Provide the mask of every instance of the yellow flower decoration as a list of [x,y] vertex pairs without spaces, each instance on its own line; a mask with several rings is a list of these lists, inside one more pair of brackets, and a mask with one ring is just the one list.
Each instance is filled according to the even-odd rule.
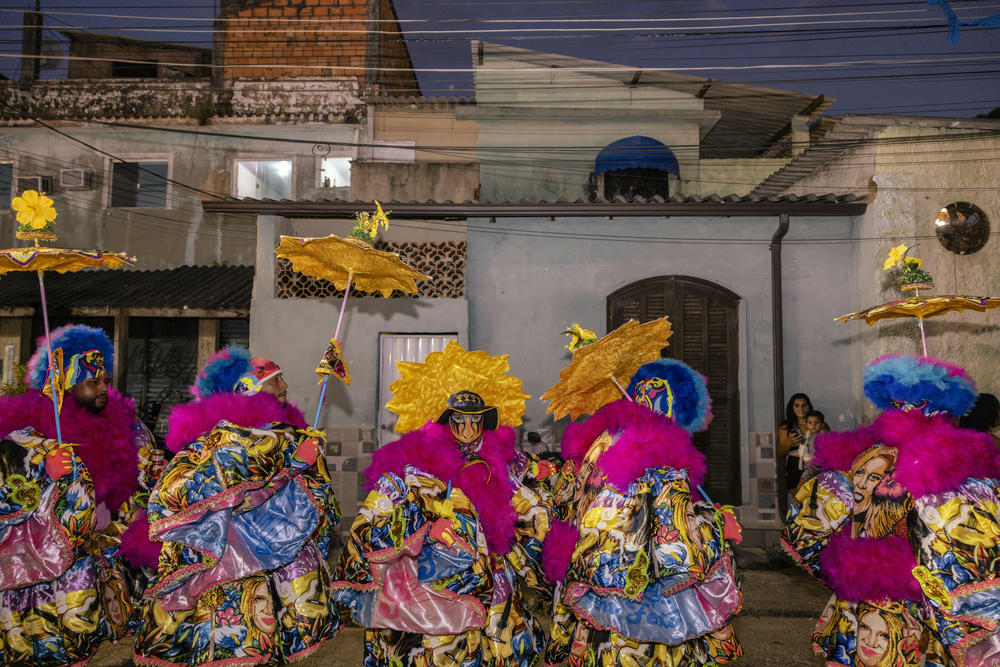
[[432,508],[435,513],[445,518],[455,521],[456,517],[453,502],[447,498],[440,501],[436,500],[432,502]]
[[906,258],[905,263],[908,268],[920,268],[922,264],[923,260],[920,258],[912,257],[908,257],[910,258]]
[[13,199],[11,205],[17,213],[16,220],[23,226],[38,230],[43,229],[57,217],[53,200],[45,195],[40,195],[36,190],[25,190],[20,196]]
[[899,263],[909,249],[905,244],[901,244],[891,249],[883,265],[883,270],[889,270]]
[[446,408],[448,398],[455,392],[466,390],[480,394],[486,405],[498,408],[499,424],[514,427],[520,425],[525,411],[525,401],[530,396],[522,391],[522,379],[506,374],[510,369],[508,355],[491,355],[485,351],[467,351],[455,341],[450,341],[443,351],[428,354],[423,362],[396,362],[401,377],[389,386],[394,397],[385,405],[387,409],[399,415],[395,428],[396,432],[405,433],[421,427],[428,422],[437,419]]
[[585,329],[579,323],[573,323],[570,327],[561,333],[571,335],[571,340],[569,344],[564,347],[574,353],[579,348],[594,342],[598,339],[595,332]]

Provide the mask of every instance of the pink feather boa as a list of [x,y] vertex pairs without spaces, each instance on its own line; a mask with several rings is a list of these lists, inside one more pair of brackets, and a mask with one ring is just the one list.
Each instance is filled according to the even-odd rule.
[[[135,428],[137,421],[132,400],[124,397],[113,389],[109,389],[107,405],[100,413],[94,414],[78,404],[71,394],[65,397],[60,415],[63,442],[75,444],[74,450],[86,466],[94,482],[96,503],[103,503],[113,513],[138,487],[138,450],[135,443]],[[52,401],[39,391],[30,390],[24,394],[0,398],[0,435],[5,436],[15,430],[31,426],[46,437],[55,439],[57,435]]]
[[149,525],[148,516],[145,510],[139,510],[133,518],[128,527],[121,536],[120,552],[125,561],[134,566],[157,568],[162,542],[154,542],[149,539]]
[[478,454],[488,465],[470,465],[455,443],[449,429],[445,426],[430,422],[419,429],[406,434],[401,438],[377,451],[365,472],[366,489],[370,490],[381,475],[391,473],[402,476],[406,465],[412,465],[460,489],[470,499],[478,514],[490,549],[502,555],[511,550],[517,516],[510,502],[514,492],[509,471],[516,452],[514,430],[503,425],[494,431],[486,431]]
[[827,547],[820,556],[820,568],[831,589],[840,598],[849,602],[876,601],[885,599],[918,601],[922,599],[922,591],[911,571],[917,564],[908,538],[895,536],[883,538],[850,538],[848,525],[832,537]]
[[869,447],[880,444],[897,448],[899,453],[894,478],[915,497],[952,490],[971,478],[1000,477],[1000,454],[995,447],[989,434],[956,427],[947,415],[925,416],[919,411],[890,410],[883,413],[870,425],[851,432],[821,434],[816,441],[816,453],[812,463],[822,469],[849,470],[854,459]]
[[648,468],[663,466],[687,470],[691,486],[703,484],[707,471],[705,456],[693,446],[690,434],[668,417],[623,398],[600,409],[583,424],[570,424],[565,431],[561,446],[563,458],[580,463],[595,440],[606,430],[616,437],[615,442],[595,463],[608,481],[622,492]]
[[560,520],[555,520],[544,540],[542,548],[542,565],[543,571],[551,583],[564,580],[579,538],[580,533],[576,526],[569,522]]
[[261,393],[249,396],[225,393],[212,394],[206,398],[175,406],[168,418],[168,431],[166,437],[166,445],[169,450],[176,453],[200,436],[212,430],[219,421],[224,420],[245,427],[259,427],[272,422],[277,422],[290,424],[298,428],[305,428],[307,424],[301,411],[292,403],[282,406],[271,394]]

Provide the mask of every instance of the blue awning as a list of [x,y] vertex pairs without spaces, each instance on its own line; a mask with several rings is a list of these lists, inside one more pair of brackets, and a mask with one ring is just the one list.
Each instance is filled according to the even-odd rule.
[[646,136],[631,136],[614,142],[605,147],[598,155],[595,160],[594,175],[612,171],[635,168],[656,169],[679,175],[679,167],[677,159],[671,150],[661,142]]

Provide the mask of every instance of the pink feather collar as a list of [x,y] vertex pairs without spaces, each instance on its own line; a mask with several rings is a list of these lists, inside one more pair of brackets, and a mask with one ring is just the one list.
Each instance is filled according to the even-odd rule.
[[[126,398],[113,389],[108,389],[108,403],[100,413],[95,414],[80,406],[71,395],[64,399],[60,416],[63,442],[76,444],[74,449],[88,469],[94,482],[95,500],[114,512],[138,487],[138,452],[135,443],[137,421],[132,399]],[[4,437],[12,431],[31,426],[48,438],[57,438],[52,400],[37,390],[30,390],[24,394],[0,398],[0,436]]]
[[881,414],[872,424],[850,432],[833,432],[819,435],[816,441],[816,453],[812,463],[822,469],[849,470],[854,459],[869,447],[880,444],[897,448],[899,453],[894,478],[916,497],[952,490],[971,477],[1000,477],[1000,455],[989,434],[956,427],[945,414],[927,417],[918,411],[889,410]]
[[501,554],[506,554],[511,548],[517,516],[510,502],[515,490],[510,478],[510,468],[515,456],[515,434],[511,428],[502,426],[495,431],[486,431],[478,454],[488,465],[467,465],[467,460],[455,444],[449,429],[445,426],[430,422],[421,428],[406,435],[376,452],[365,473],[366,489],[370,490],[381,475],[391,473],[402,476],[406,465],[412,465],[462,490],[475,507],[484,530],[489,548]]
[[707,469],[704,455],[694,447],[689,433],[666,416],[623,398],[600,409],[583,424],[569,424],[562,440],[563,458],[580,463],[595,440],[606,430],[615,437],[614,444],[598,458],[596,465],[605,476],[608,483],[623,491],[649,468],[663,466],[687,470],[691,485],[703,484]]
[[283,407],[271,394],[261,393],[250,396],[225,393],[218,393],[206,398],[175,406],[168,418],[168,432],[166,436],[166,445],[169,450],[176,453],[200,436],[212,430],[219,421],[224,420],[246,427],[259,427],[272,422],[287,423],[302,429],[306,427],[304,416],[296,406],[290,403]]

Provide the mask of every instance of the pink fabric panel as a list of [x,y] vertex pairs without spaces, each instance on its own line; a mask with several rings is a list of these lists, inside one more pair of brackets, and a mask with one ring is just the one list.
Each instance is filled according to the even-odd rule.
[[480,603],[447,597],[435,591],[429,586],[419,584],[417,559],[405,556],[394,561],[383,569],[383,585],[376,598],[372,621],[373,626],[422,634],[439,635],[460,633],[472,628],[482,628],[485,623],[485,614]]

